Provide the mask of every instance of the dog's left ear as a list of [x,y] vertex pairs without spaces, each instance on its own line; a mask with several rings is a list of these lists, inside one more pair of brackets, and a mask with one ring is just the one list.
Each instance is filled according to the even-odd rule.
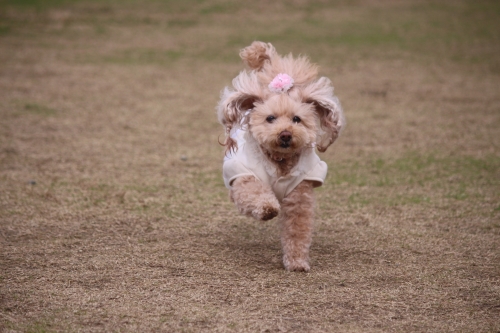
[[226,87],[222,93],[221,98],[217,107],[218,119],[220,123],[224,126],[226,133],[226,137],[223,144],[226,148],[226,152],[237,149],[236,142],[230,137],[232,128],[241,126],[241,123],[246,112],[254,108],[256,103],[262,102],[261,91],[260,87],[256,78],[255,73],[248,73],[243,70],[233,81],[233,86],[236,90],[232,90]]
[[319,129],[316,143],[317,149],[321,152],[325,152],[330,145],[339,137],[340,133],[346,124],[341,105],[337,97],[333,93],[333,87],[330,80],[325,77],[321,77],[320,79],[304,87],[302,91],[303,97],[302,96],[303,102],[310,104],[313,106],[319,121]]

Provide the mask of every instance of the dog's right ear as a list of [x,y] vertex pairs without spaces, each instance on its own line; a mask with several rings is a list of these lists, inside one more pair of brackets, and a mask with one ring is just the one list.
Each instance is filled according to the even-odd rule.
[[258,41],[254,41],[251,45],[246,47],[240,51],[240,56],[243,60],[250,68],[258,71],[262,69],[266,61],[270,61],[277,54],[275,49],[271,43],[266,43]]
[[226,87],[222,93],[221,98],[217,107],[218,121],[224,126],[226,138],[223,144],[226,148],[226,152],[233,150],[236,151],[237,147],[236,143],[231,136],[231,130],[235,127],[240,127],[246,112],[253,109],[256,103],[262,102],[261,90],[256,78],[255,73],[249,73],[242,71],[233,81],[233,86],[236,90],[232,90]]
[[262,100],[259,97],[231,90],[226,87],[221,95],[221,99],[217,107],[218,119],[225,129],[225,139],[223,143],[226,152],[231,151],[237,151],[237,144],[231,136],[233,127],[240,127],[246,112],[254,108],[254,104]]

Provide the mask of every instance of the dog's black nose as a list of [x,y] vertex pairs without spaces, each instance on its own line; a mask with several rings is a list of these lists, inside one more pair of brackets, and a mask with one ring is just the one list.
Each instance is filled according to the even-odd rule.
[[289,143],[290,142],[292,138],[292,134],[288,131],[284,131],[280,133],[280,140],[283,142]]

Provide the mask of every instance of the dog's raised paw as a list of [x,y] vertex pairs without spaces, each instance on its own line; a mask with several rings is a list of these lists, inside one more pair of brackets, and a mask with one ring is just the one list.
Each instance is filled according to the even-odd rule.
[[274,207],[266,207],[263,209],[263,213],[261,219],[261,220],[265,221],[270,220],[277,216],[279,214],[279,210]]
[[252,212],[252,216],[257,219],[260,220],[265,221],[270,220],[277,216],[279,213],[279,208],[271,205],[265,205],[265,206],[257,208]]
[[271,220],[278,215],[281,209],[280,203],[278,201],[273,195],[262,195],[259,201],[256,206],[253,210],[251,214],[255,219],[263,221]]

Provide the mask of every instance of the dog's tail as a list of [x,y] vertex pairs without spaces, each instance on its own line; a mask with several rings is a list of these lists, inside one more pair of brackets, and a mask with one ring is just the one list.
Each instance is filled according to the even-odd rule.
[[240,56],[243,60],[250,68],[250,69],[261,70],[267,60],[270,62],[273,57],[277,54],[275,49],[272,44],[258,41],[254,41],[251,45],[246,47],[240,51]]

